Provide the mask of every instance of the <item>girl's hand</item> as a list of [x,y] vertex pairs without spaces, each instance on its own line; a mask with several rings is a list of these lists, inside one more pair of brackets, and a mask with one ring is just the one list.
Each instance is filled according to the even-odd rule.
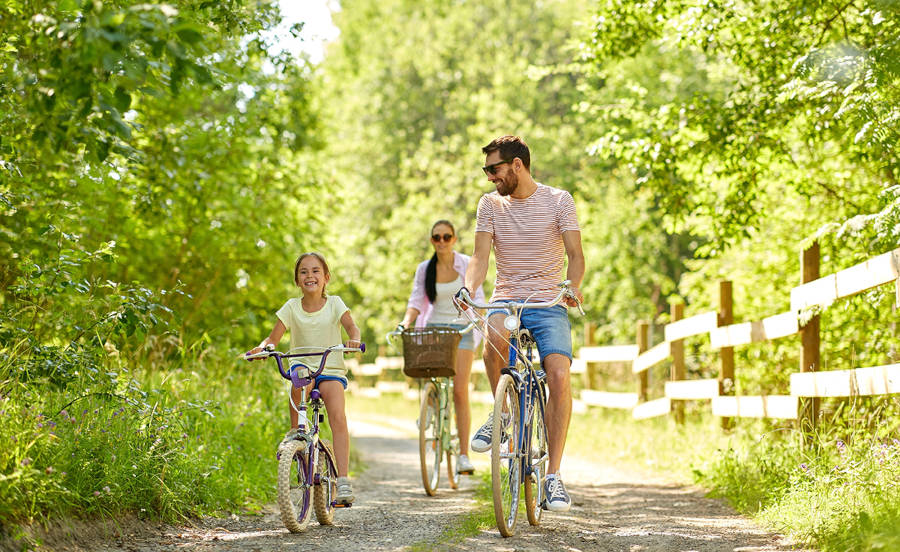
[[[263,347],[258,346],[245,353],[245,356],[253,355],[263,351]],[[246,360],[250,361],[257,360],[259,359],[251,358]]]
[[359,340],[350,339],[345,343],[345,347],[352,348],[359,348],[361,344],[361,341]]

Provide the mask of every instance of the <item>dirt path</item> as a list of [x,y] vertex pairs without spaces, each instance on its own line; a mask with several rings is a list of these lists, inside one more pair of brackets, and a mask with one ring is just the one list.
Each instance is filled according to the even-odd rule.
[[[111,539],[62,542],[53,550],[70,550],[156,552],[183,550],[251,552],[270,552],[292,548],[311,552],[345,550],[397,551],[416,544],[427,551],[446,528],[458,525],[472,512],[475,482],[464,477],[459,491],[450,491],[442,472],[441,490],[436,498],[424,496],[419,475],[417,446],[413,423],[382,419],[377,423],[352,421],[351,434],[369,469],[355,480],[356,505],[336,512],[334,527],[320,527],[313,519],[306,534],[289,534],[283,527],[274,505],[262,515],[203,520],[195,527],[122,528],[121,536]],[[793,550],[787,542],[761,530],[717,500],[708,499],[697,489],[667,483],[610,468],[567,459],[564,474],[574,502],[572,510],[565,514],[545,514],[541,527],[530,527],[522,512],[515,537],[503,539],[494,526],[457,542],[445,542],[435,549],[479,552],[541,550],[651,552],[690,551],[745,552]],[[490,468],[486,456],[475,454],[473,460],[482,473]]]

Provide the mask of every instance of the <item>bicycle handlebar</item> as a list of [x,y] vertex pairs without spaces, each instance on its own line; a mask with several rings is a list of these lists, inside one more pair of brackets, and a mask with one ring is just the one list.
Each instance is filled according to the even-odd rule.
[[[360,347],[346,347],[342,345],[337,345],[325,348],[319,347],[298,347],[283,353],[275,350],[272,344],[267,345],[266,350],[253,354],[245,354],[244,358],[249,361],[257,359],[275,357],[280,374],[283,378],[291,380],[297,388],[312,382],[324,369],[328,355],[333,352],[365,352],[365,343],[360,343]],[[314,357],[321,356],[318,369],[305,376],[298,375],[296,370],[285,371],[282,360],[286,358]],[[300,353],[295,351],[312,349],[316,351]]]
[[571,289],[571,280],[566,280],[560,284],[561,289],[557,297],[550,301],[538,302],[513,302],[491,303],[478,303],[473,300],[466,288],[461,288],[454,300],[461,301],[470,307],[484,309],[502,309],[511,308],[515,309],[534,308],[550,308],[556,306],[566,297],[573,299],[581,315],[585,314],[581,302]]

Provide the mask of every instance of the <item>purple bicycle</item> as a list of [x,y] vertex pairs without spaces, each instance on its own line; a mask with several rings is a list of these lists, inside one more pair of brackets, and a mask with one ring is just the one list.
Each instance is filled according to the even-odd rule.
[[[276,351],[271,344],[264,351],[243,357],[249,360],[274,357],[281,376],[291,382],[294,388],[300,389],[301,399],[297,405],[288,395],[291,406],[298,414],[299,427],[297,431],[279,445],[277,454],[278,462],[277,486],[279,507],[283,523],[291,533],[305,532],[313,509],[320,525],[329,525],[333,523],[334,509],[351,505],[336,503],[338,473],[334,455],[329,441],[319,438],[319,424],[324,421],[324,415],[320,411],[324,404],[318,389],[306,390],[324,369],[327,357],[330,353],[365,352],[365,345],[361,344],[359,348],[351,348],[338,345],[326,348],[316,347],[298,347],[283,353]],[[311,366],[302,360],[311,357],[320,357],[317,368]],[[284,359],[289,359],[289,369],[284,368]]]

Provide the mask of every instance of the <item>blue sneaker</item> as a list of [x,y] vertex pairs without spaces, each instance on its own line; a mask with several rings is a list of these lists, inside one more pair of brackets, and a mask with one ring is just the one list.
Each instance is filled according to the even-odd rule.
[[568,511],[571,507],[571,500],[562,481],[557,474],[548,474],[544,482],[544,493],[545,497],[543,509],[556,512],[563,512]]

